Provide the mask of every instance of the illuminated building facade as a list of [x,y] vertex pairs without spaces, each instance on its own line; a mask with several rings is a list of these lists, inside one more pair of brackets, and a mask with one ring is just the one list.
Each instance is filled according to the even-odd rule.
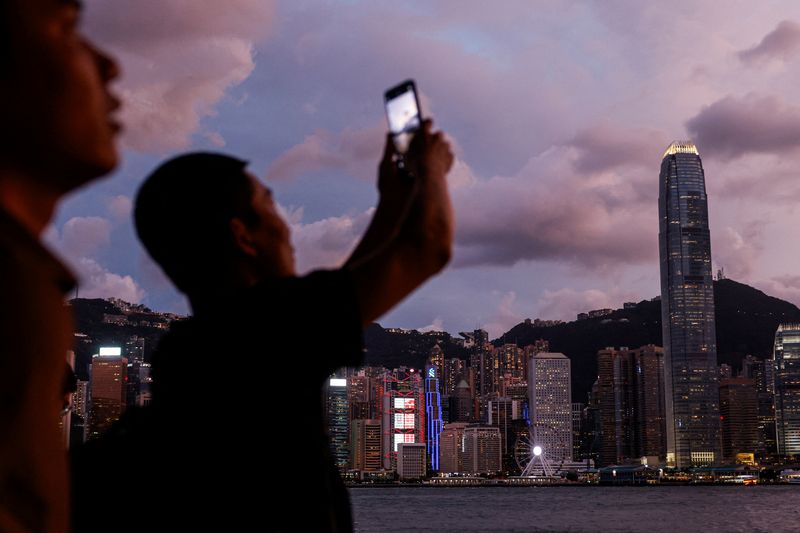
[[713,463],[720,460],[718,377],[714,301],[707,199],[703,167],[697,148],[691,142],[673,142],[663,155],[659,180],[659,236],[663,341],[665,352],[665,373],[667,428],[667,463],[679,467],[688,467]]
[[465,431],[469,424],[465,422],[456,422],[446,424],[440,437],[440,458],[439,471],[443,473],[453,473],[464,472],[463,455],[464,437]]
[[741,376],[746,378],[753,379],[756,385],[758,397],[758,442],[757,453],[759,457],[764,458],[777,453],[774,401],[774,369],[772,357],[766,360],[756,358],[748,354],[743,360]]
[[426,433],[427,439],[427,452],[430,463],[430,469],[433,471],[439,471],[440,434],[442,430],[443,421],[441,396],[439,390],[438,368],[435,366],[430,366],[426,368],[425,389],[425,401],[427,429]]
[[549,462],[572,461],[572,415],[571,392],[571,371],[570,360],[562,353],[543,352],[533,355],[528,364],[529,413],[531,424],[531,436],[535,445],[541,446]]
[[445,367],[443,373],[443,384],[444,386],[443,391],[444,395],[449,396],[454,392],[462,373],[465,373],[465,366],[463,361],[458,358],[450,358],[445,361]]
[[500,429],[496,427],[470,426],[464,429],[463,454],[463,464],[464,472],[476,474],[483,473],[494,473],[502,470],[502,455]]
[[508,397],[500,397],[492,399],[488,403],[487,416],[487,425],[497,427],[500,433],[501,441],[501,450],[503,461],[503,469],[507,470],[513,467],[514,461],[513,453],[516,440],[516,436],[514,424],[514,420],[521,418],[521,414],[518,409],[519,403]]
[[399,479],[419,479],[425,477],[427,473],[426,466],[426,445],[423,443],[399,443],[397,453],[397,471]]
[[778,453],[782,455],[795,455],[800,454],[800,324],[781,324],[776,331],[774,346],[774,388],[776,431]]
[[457,386],[454,393],[450,398],[450,407],[449,411],[450,415],[449,422],[471,422],[474,418],[474,413],[472,392],[466,380],[462,379]]
[[396,468],[397,448],[398,443],[426,443],[426,435],[424,403],[425,398],[423,377],[415,369],[400,368],[385,373],[382,382],[382,401],[381,418],[384,438],[382,448],[384,456],[384,469],[389,470]]
[[382,440],[381,421],[377,419],[357,419],[352,421],[351,446],[351,464],[353,469],[367,472],[374,471],[378,471],[382,469]]
[[108,429],[124,412],[126,405],[126,383],[127,359],[121,356],[121,348],[115,347],[101,347],[98,354],[92,357],[90,373],[90,389],[91,399],[89,431],[89,438],[97,437]]
[[722,446],[722,456],[724,461],[728,463],[735,463],[739,454],[755,454],[758,447],[758,395],[755,380],[740,377],[736,378],[721,379],[719,386]]
[[663,349],[654,345],[647,345],[633,351],[625,347],[619,349],[609,348],[598,351],[597,399],[600,408],[601,434],[600,462],[605,465],[621,464],[644,457],[656,457],[660,461],[664,459],[666,452],[665,390]]
[[350,421],[348,394],[348,380],[344,378],[331,377],[328,382],[326,400],[326,416],[332,456],[335,464],[341,470],[346,470],[349,465],[349,458],[350,454],[349,445]]
[[370,397],[373,390],[371,378],[362,374],[354,375],[349,378],[349,383],[348,392],[350,408],[350,416],[351,420],[364,419],[370,419],[374,417],[372,409],[373,403]]

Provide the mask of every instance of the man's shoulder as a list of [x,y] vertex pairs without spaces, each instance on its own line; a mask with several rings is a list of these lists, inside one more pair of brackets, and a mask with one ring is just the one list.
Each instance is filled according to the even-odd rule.
[[306,292],[319,295],[320,291],[349,289],[353,286],[352,275],[348,268],[324,269],[315,270],[301,276],[277,277],[265,279],[253,286],[243,294],[266,293],[272,293],[276,295],[291,295]]

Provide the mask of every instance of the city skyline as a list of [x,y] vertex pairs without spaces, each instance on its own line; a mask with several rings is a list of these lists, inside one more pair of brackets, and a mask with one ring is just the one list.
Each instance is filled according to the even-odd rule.
[[[516,1],[492,8],[475,3],[343,4],[257,2],[246,0],[184,12],[171,1],[129,3],[87,1],[86,20],[90,36],[119,54],[125,73],[119,85],[125,100],[124,164],[114,177],[69,199],[62,208],[48,237],[84,279],[79,295],[115,296],[159,310],[186,313],[186,305],[137,244],[128,215],[136,187],[161,158],[180,149],[226,150],[251,160],[251,170],[268,181],[292,223],[300,268],[335,265],[351,249],[375,202],[374,174],[385,129],[381,91],[405,77],[417,78],[424,108],[453,139],[459,157],[451,178],[458,230],[453,266],[380,322],[389,326],[462,331],[484,326],[494,336],[525,318],[571,318],[578,312],[649,298],[658,293],[654,167],[663,148],[672,138],[691,137],[703,148],[712,198],[713,260],[732,278],[798,304],[800,300],[797,253],[782,243],[798,240],[793,205],[800,197],[792,172],[797,163],[800,102],[795,94],[800,7],[788,2],[772,2],[769,9],[709,2],[666,5],[550,3],[534,9]],[[670,20],[670,32],[663,33],[662,20]]]

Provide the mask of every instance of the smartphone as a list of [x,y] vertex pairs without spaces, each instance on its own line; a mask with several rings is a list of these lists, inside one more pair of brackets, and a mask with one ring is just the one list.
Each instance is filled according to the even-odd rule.
[[[415,82],[409,79],[386,91],[384,97],[389,129],[392,134],[397,152],[402,155],[406,153],[414,134],[420,128],[422,120]],[[402,159],[398,163],[402,167]]]

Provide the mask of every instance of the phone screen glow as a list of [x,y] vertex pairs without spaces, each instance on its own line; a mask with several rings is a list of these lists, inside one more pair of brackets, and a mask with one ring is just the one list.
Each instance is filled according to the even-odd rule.
[[387,114],[390,131],[393,133],[396,147],[400,153],[406,153],[414,132],[420,125],[420,117],[415,96],[412,90],[408,90],[394,98],[386,103]]

